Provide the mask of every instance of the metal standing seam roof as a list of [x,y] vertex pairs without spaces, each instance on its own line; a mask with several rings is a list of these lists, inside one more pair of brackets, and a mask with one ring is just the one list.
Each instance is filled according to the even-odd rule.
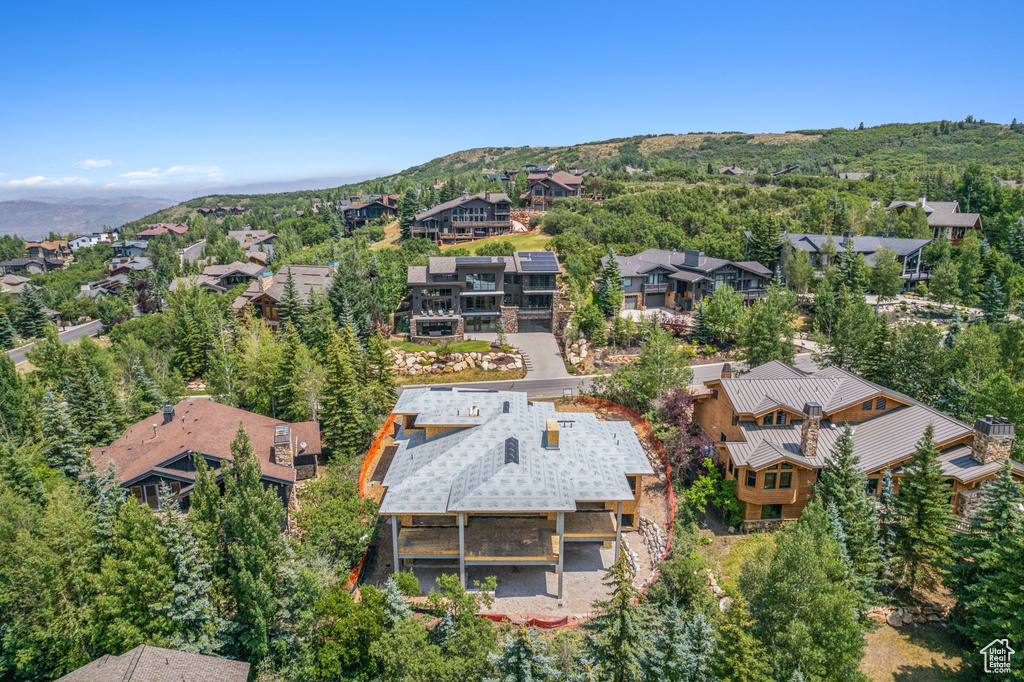
[[[397,449],[382,484],[387,490],[380,507],[380,514],[443,514],[461,511],[575,511],[577,501],[633,500],[626,476],[654,473],[629,422],[599,421],[594,414],[556,412],[553,404],[528,402],[525,393],[463,389],[440,390],[425,388],[404,391],[393,411],[397,414],[417,414],[416,426],[450,426],[454,427],[428,438],[421,428],[408,432],[401,428],[396,440]],[[545,448],[547,419],[560,422],[558,448]],[[518,463],[509,460],[506,447],[511,438],[516,440]]]

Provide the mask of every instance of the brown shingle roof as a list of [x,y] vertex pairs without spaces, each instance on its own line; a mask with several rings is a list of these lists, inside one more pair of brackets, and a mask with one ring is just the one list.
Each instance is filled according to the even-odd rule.
[[[128,428],[125,434],[108,446],[92,448],[91,457],[97,468],[103,471],[109,462],[113,462],[122,483],[131,481],[185,452],[197,452],[219,459],[231,459],[230,446],[240,423],[249,435],[255,453],[260,459],[262,475],[285,482],[295,482],[295,469],[272,463],[271,456],[275,427],[287,423],[206,399],[186,399],[174,406],[174,418],[164,425],[162,412],[140,421]],[[308,443],[304,451],[296,446],[296,454],[321,454],[321,446],[318,425],[314,421],[290,424],[293,443]]]
[[119,656],[106,655],[60,678],[58,682],[243,682],[247,681],[250,664],[245,662],[161,648],[148,645],[141,645]]

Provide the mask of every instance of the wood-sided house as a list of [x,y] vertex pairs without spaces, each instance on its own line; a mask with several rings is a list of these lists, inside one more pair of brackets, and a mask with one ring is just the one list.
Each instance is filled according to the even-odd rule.
[[[964,517],[973,510],[983,486],[994,477],[1009,454],[1014,437],[1014,425],[998,417],[981,418],[973,427],[912,399],[833,366],[811,374],[774,360],[735,378],[726,364],[720,378],[706,381],[695,405],[695,417],[714,445],[719,462],[725,466],[727,479],[736,480],[735,495],[744,506],[744,527],[769,527],[798,518],[809,500],[812,488],[846,423],[853,427],[853,447],[868,481],[867,495],[879,496],[883,471],[890,468],[897,491],[902,477],[901,466],[911,458],[928,424],[932,424],[944,475],[952,493],[952,511]],[[1024,482],[1024,464],[1014,461],[1014,476]]]
[[155,509],[160,508],[157,494],[160,483],[166,483],[187,509],[195,478],[195,458],[201,456],[221,481],[223,466],[232,460],[230,446],[240,424],[249,435],[254,452],[259,459],[264,485],[273,488],[284,504],[291,503],[295,481],[315,476],[321,449],[319,426],[313,421],[291,424],[205,399],[192,398],[164,407],[162,411],[129,427],[123,435],[108,446],[92,448],[91,458],[98,471],[103,471],[112,463],[122,487],[129,489],[138,501]]
[[562,171],[555,172],[529,173],[527,191],[522,194],[520,198],[525,201],[527,206],[536,210],[550,210],[555,199],[581,195],[583,177]]
[[279,306],[284,297],[289,274],[291,274],[295,285],[299,302],[307,304],[312,294],[326,295],[332,283],[336,268],[336,264],[325,266],[309,266],[285,265],[276,274],[267,269],[263,269],[250,284],[248,288],[232,302],[233,311],[240,316],[247,309],[251,310],[255,316],[263,319],[272,328],[279,328],[280,324]]
[[953,245],[958,245],[964,236],[970,231],[981,234],[982,226],[980,213],[962,213],[958,201],[944,202],[928,201],[926,195],[921,195],[917,202],[909,201],[893,201],[885,210],[900,213],[908,209],[915,209],[924,210],[927,217],[927,221],[933,232],[932,236],[933,240],[942,239],[949,241]]
[[393,569],[415,562],[458,562],[460,578],[465,585],[467,567],[502,565],[535,565],[553,567],[558,575],[558,597],[562,598],[562,572],[567,542],[614,542],[617,557],[622,531],[638,527],[643,477],[654,473],[632,426],[626,421],[601,421],[592,413],[556,412],[554,404],[529,401],[523,392],[436,387],[405,390],[392,411],[396,416],[393,455],[382,485],[386,490],[378,512],[392,521]]

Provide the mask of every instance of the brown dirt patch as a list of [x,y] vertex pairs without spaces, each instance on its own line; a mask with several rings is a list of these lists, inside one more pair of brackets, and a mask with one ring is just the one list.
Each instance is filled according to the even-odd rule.
[[866,635],[867,645],[860,669],[872,682],[894,682],[911,679],[916,682],[934,682],[966,679],[962,666],[962,653],[953,642],[943,626],[936,623],[930,623],[912,627],[896,629],[884,624]]

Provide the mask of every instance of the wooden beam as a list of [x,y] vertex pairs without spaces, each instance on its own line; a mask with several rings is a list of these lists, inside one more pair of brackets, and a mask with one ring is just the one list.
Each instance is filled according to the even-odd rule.
[[616,531],[614,551],[614,557],[615,561],[618,561],[620,555],[622,520],[622,503],[621,501],[616,504]]
[[463,512],[458,512],[459,544],[459,556],[460,578],[461,583],[464,589],[466,585],[465,554],[465,546],[464,531],[465,521]]
[[559,599],[563,599],[563,582],[564,560],[565,541],[564,532],[564,512],[558,512],[556,522],[558,537],[558,561],[557,568],[558,586],[557,595]]
[[397,573],[400,571],[399,558],[398,535],[398,520],[397,515],[391,515],[392,529],[393,553],[393,572]]

